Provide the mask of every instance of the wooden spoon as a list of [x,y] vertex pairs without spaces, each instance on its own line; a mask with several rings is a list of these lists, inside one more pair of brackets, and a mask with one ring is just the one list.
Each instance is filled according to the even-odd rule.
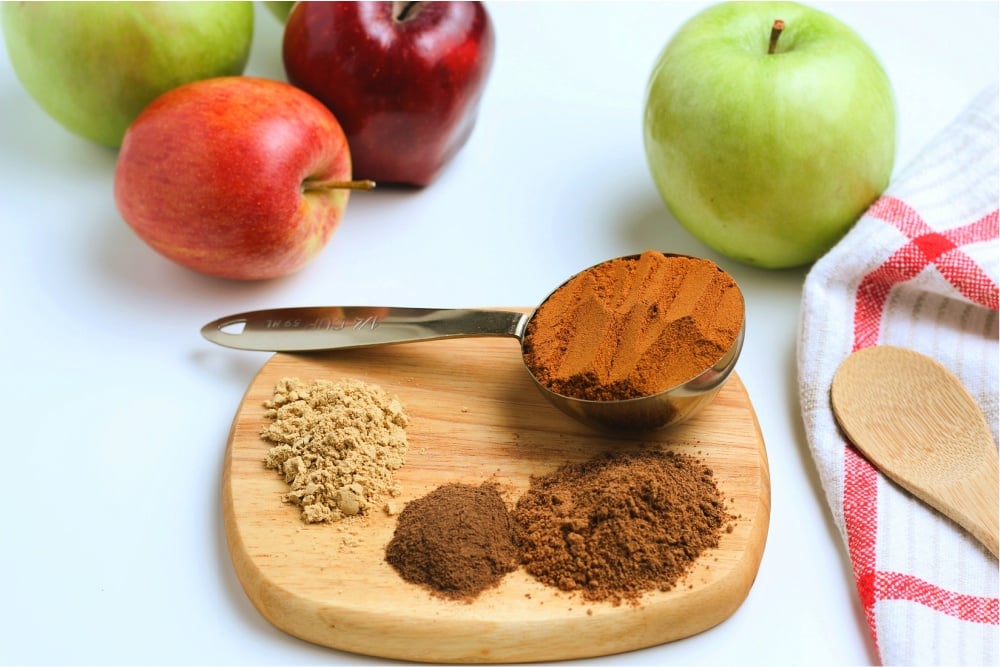
[[892,480],[957,523],[983,544],[996,556],[998,552],[998,453],[987,423],[977,404],[958,378],[938,362],[920,353],[892,346],[875,346],[852,353],[837,370],[831,388],[831,399],[834,415],[846,435],[868,460]]

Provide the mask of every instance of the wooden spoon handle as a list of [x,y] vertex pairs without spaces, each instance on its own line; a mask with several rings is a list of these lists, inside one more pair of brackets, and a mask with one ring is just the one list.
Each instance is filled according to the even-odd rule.
[[961,507],[963,511],[947,511],[943,508],[939,508],[944,513],[952,518],[984,545],[994,556],[998,556],[998,527],[1000,523],[1000,503],[998,503],[998,457],[994,449],[992,456],[977,470],[966,479],[951,486],[948,490],[941,493],[942,501]]

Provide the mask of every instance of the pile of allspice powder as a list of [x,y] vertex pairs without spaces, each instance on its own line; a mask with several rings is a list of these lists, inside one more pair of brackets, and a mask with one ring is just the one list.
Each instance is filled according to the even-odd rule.
[[647,591],[669,591],[689,572],[702,552],[719,546],[722,533],[731,529],[734,518],[726,509],[724,498],[716,484],[711,470],[692,456],[672,451],[650,451],[601,456],[580,463],[566,464],[549,474],[533,478],[530,488],[518,501],[512,514],[521,532],[523,565],[536,579],[562,590],[579,592],[586,601],[619,603],[626,601],[636,604]]

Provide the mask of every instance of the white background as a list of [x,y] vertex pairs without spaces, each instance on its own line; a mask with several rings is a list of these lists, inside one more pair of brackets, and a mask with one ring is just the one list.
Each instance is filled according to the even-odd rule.
[[[5,56],[0,56],[0,222],[2,229],[2,462],[0,494],[0,662],[9,663],[347,664],[376,661],[305,643],[270,626],[245,598],[228,559],[220,511],[220,472],[230,421],[246,387],[268,355],[219,349],[200,338],[199,326],[219,316],[248,309],[299,305],[504,306],[536,304],[566,277],[598,261],[651,248],[714,258],[739,281],[748,302],[748,332],[739,372],[756,406],[771,463],[772,505],[770,532],[758,578],[744,604],[722,625],[686,640],[593,662],[601,664],[870,664],[876,660],[845,555],[805,442],[795,381],[795,351],[801,286],[807,269],[765,271],[734,264],[700,245],[673,221],[655,192],[642,152],[641,119],[645,82],[657,53],[698,3],[490,3],[498,39],[497,58],[474,135],[458,158],[433,186],[418,192],[384,190],[354,195],[341,228],[318,259],[295,277],[255,285],[210,279],[169,264],[137,240],[115,210],[111,186],[116,154],[71,135],[47,117],[22,90]],[[998,77],[997,3],[815,3],[853,26],[878,53],[895,87],[899,118],[898,171],[980,91]],[[283,79],[278,22],[259,6],[249,73]]]

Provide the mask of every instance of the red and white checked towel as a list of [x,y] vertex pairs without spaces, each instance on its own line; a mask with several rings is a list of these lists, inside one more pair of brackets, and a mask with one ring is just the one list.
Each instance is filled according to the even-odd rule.
[[829,389],[837,367],[852,351],[878,344],[896,345],[929,354],[954,372],[978,401],[997,441],[998,407],[998,211],[1000,204],[998,90],[995,86],[979,95],[889,186],[840,243],[814,265],[805,279],[798,350],[799,387],[807,436],[828,501],[852,563],[858,595],[883,665],[998,665],[998,651],[998,562],[988,551],[956,525],[878,473],[844,438],[838,429],[830,405]]

